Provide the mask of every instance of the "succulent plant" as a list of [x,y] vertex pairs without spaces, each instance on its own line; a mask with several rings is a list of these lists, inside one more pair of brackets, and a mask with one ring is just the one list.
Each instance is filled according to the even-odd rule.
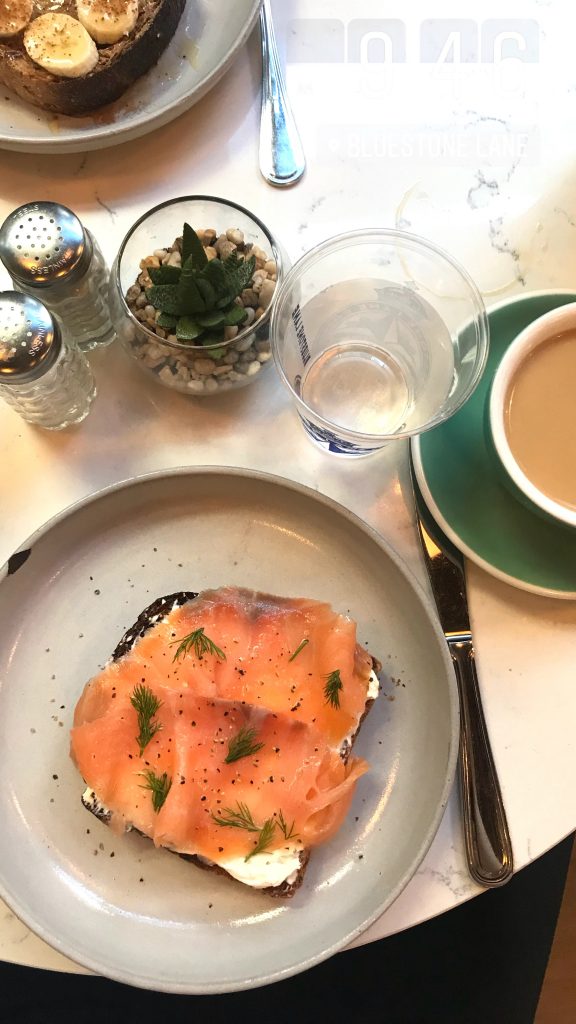
[[167,266],[149,267],[148,272],[153,284],[145,290],[148,301],[160,314],[157,319],[158,326],[176,335],[179,341],[212,346],[222,342],[223,328],[240,325],[247,319],[247,310],[235,301],[248,286],[255,271],[255,257],[242,259],[234,252],[225,259],[216,258],[209,260],[199,237],[190,225],[184,224],[182,239],[182,267]]

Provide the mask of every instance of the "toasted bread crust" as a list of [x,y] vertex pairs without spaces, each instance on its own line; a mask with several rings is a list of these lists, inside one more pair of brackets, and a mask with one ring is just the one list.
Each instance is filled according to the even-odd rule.
[[[117,661],[130,651],[139,638],[152,628],[159,619],[170,612],[173,608],[182,606],[198,596],[198,592],[179,592],[157,599],[141,612],[133,626],[128,629],[114,650],[112,660]],[[285,881],[278,885],[255,890],[275,898],[284,899],[291,899],[302,884],[311,852],[310,847],[300,851],[300,865],[294,881]],[[232,878],[223,867],[192,854],[178,853],[181,858],[203,869]],[[343,760],[347,762],[363,722],[374,703],[374,699],[368,699],[365,708],[356,730],[349,742],[345,742],[340,753]],[[108,818],[97,809],[84,804],[97,818],[108,824]],[[373,669],[377,675],[381,668],[381,664],[372,656]]]
[[[0,82],[11,89],[21,98],[48,111],[70,115],[81,115],[97,109],[119,98],[133,82],[145,73],[156,63],[176,31],[186,0],[141,0],[139,18],[133,33],[127,38],[113,44],[99,48],[99,61],[94,70],[81,78],[67,78],[53,75],[34,63],[28,56],[23,45],[22,34],[9,40],[0,40]],[[69,13],[75,14],[75,4]]]
[[112,661],[117,661],[130,651],[139,638],[144,636],[146,632],[154,626],[157,621],[176,607],[180,607],[197,597],[198,592],[178,592],[173,594],[158,598],[141,612],[137,620],[126,632],[116,647],[112,655]]

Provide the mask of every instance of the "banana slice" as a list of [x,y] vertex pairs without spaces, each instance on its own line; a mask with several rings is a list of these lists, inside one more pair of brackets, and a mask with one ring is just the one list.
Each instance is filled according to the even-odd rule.
[[33,61],[52,74],[70,78],[82,77],[91,72],[98,62],[98,53],[95,43],[84,27],[75,19],[65,14],[51,12],[40,16],[31,22],[24,34],[24,46],[29,56]]
[[33,5],[33,0],[0,0],[0,38],[4,38],[12,36],[21,32],[29,22],[32,15]]
[[111,44],[127,36],[133,31],[138,19],[138,0],[77,0],[77,15],[79,20],[95,41],[100,44]]

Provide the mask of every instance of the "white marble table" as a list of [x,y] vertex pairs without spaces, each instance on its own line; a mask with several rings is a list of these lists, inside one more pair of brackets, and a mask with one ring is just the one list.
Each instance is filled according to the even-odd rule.
[[[283,242],[292,259],[326,237],[354,227],[397,225],[432,238],[466,263],[490,303],[523,290],[576,287],[576,74],[570,49],[569,6],[560,0],[511,0],[470,5],[463,26],[460,3],[443,1],[434,8],[440,26],[426,26],[423,5],[403,4],[403,23],[381,24],[378,0],[357,0],[352,20],[346,0],[275,0],[279,40],[288,40],[288,82],[310,165],[306,178],[290,192],[273,191],[258,177],[257,154],[259,53],[254,37],[223,81],[194,109],[150,137],[97,154],[50,157],[0,152],[0,218],[22,202],[45,197],[70,205],[97,236],[110,261],[128,226],[147,208],[167,197],[196,192],[230,197],[256,211]],[[0,563],[37,527],[70,503],[106,485],[144,472],[180,465],[233,465],[270,471],[312,485],[352,509],[382,533],[423,581],[412,511],[403,498],[407,484],[407,451],[401,444],[352,465],[317,451],[305,437],[275,376],[265,376],[244,393],[203,401],[175,395],[143,378],[116,346],[91,355],[100,394],[87,421],[73,431],[50,435],[30,428],[5,406],[0,407]],[[574,655],[576,639],[576,603],[539,598],[506,586],[470,565],[468,576],[482,694],[511,829],[517,868],[526,865],[576,828],[576,777]],[[479,892],[466,873],[458,801],[454,793],[436,838],[419,871],[395,904],[360,940],[369,941],[406,928],[457,905]],[[0,904],[0,958],[22,964],[72,971],[82,970],[36,938]],[[379,31],[393,35],[395,63],[381,64]],[[491,41],[495,31],[516,32],[495,51]],[[441,55],[443,40],[451,61],[431,63],[424,59]],[[361,36],[370,62],[356,62]],[[486,63],[474,61],[478,38]]]

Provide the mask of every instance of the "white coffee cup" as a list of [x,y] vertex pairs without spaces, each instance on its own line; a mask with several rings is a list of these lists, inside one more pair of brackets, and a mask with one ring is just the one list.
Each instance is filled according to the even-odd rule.
[[[489,405],[489,421],[493,444],[512,489],[516,496],[541,514],[569,526],[576,527],[576,509],[571,508],[543,492],[535,480],[526,475],[511,447],[506,426],[510,394],[515,379],[521,368],[538,347],[555,339],[568,332],[576,331],[576,303],[571,303],[553,310],[537,319],[522,331],[509,347],[500,363],[492,384]],[[575,395],[574,431],[566,440],[566,444],[576,446],[576,399]]]

